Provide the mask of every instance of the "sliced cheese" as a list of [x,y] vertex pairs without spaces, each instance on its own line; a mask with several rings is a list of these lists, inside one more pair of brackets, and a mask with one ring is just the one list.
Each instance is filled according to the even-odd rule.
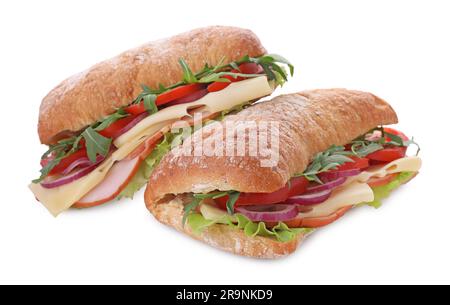
[[120,147],[125,144],[148,133],[146,129],[155,124],[166,121],[175,120],[185,116],[189,116],[189,109],[204,106],[204,110],[213,113],[219,112],[230,109],[245,102],[253,100],[271,94],[274,89],[269,83],[265,76],[254,78],[233,83],[226,88],[220,91],[207,94],[202,98],[193,102],[184,104],[176,105],[163,109],[139,122],[135,127],[115,140],[114,143],[116,147]]
[[314,206],[312,210],[306,213],[298,214],[303,218],[319,217],[326,216],[330,215],[335,212],[341,208],[348,206],[352,206],[364,202],[370,202],[374,200],[374,195],[372,189],[365,183],[354,182],[341,188],[336,189],[328,199],[320,204]]
[[204,105],[207,111],[213,113],[218,112],[232,108],[245,102],[271,94],[273,89],[269,84],[265,76],[259,77],[234,83],[223,90],[209,94],[195,102],[173,106],[162,110],[148,117],[135,126],[129,131],[115,140],[114,145],[119,148],[96,169],[84,177],[73,182],[59,187],[49,189],[33,183],[29,187],[37,199],[49,210],[52,215],[56,216],[79,200],[102,181],[115,162],[123,159],[127,156],[150,136],[151,136],[161,129],[188,114],[188,110],[193,107]]
[[49,211],[55,217],[63,211],[67,209],[84,196],[91,189],[102,181],[114,163],[113,158],[111,157],[106,160],[97,168],[89,174],[68,184],[59,187],[48,189],[41,186],[41,184],[30,184],[29,187],[31,189],[35,196]]
[[216,207],[212,206],[208,204],[201,204],[200,207],[200,212],[204,218],[208,220],[219,221],[223,219],[228,216],[232,217],[234,216],[229,215],[227,212]]
[[379,178],[387,176],[387,175],[402,172],[419,172],[422,163],[420,158],[416,156],[406,157],[399,159],[393,161],[386,165],[380,166],[374,166],[367,170],[360,173],[359,175],[349,178],[346,184],[356,181],[361,182],[367,182],[370,178],[375,177]]

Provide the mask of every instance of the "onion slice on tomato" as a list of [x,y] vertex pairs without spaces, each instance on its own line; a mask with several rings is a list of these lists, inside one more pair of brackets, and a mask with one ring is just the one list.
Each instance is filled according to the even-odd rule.
[[362,171],[359,169],[347,169],[349,170],[332,171],[324,172],[319,174],[319,177],[322,181],[327,182],[343,177],[349,177],[357,175]]
[[45,181],[41,182],[41,186],[45,188],[55,188],[72,182],[83,177],[88,174],[95,169],[97,164],[93,164],[93,165],[81,169],[70,174],[51,181]]
[[[105,158],[105,157],[98,155],[95,163],[89,163],[92,165],[85,167],[84,167],[72,173],[63,176],[54,180],[50,180],[41,182],[41,186],[45,188],[55,188],[72,182],[83,177],[84,176],[88,174],[96,168]],[[71,166],[79,160],[75,160],[71,165],[68,166]],[[76,167],[77,166],[73,166],[72,169]],[[69,172],[71,171],[66,171]]]
[[337,187],[343,184],[347,179],[346,177],[340,177],[336,179],[323,184],[318,184],[309,186],[307,189],[308,192],[318,192],[326,190],[332,190]]
[[311,205],[318,204],[323,202],[329,198],[331,194],[332,190],[330,189],[326,189],[318,192],[310,192],[296,196],[291,197],[286,200],[285,202],[286,204]]
[[78,159],[73,162],[66,168],[62,171],[62,175],[67,175],[73,171],[74,169],[78,167],[79,169],[87,167],[93,164],[92,163],[87,157],[83,157]]
[[209,93],[207,89],[202,89],[190,94],[186,96],[175,100],[168,103],[163,106],[165,107],[169,107],[175,105],[193,102],[198,100],[203,97],[207,94]]
[[236,211],[242,214],[248,218],[252,221],[274,222],[290,220],[296,217],[298,213],[297,209],[295,205],[283,204],[274,204],[272,205],[262,205],[244,206],[236,207]]
[[148,113],[146,112],[144,112],[135,117],[132,121],[122,128],[117,136],[117,137],[127,132],[128,131],[136,125],[141,121],[148,116]]
[[73,206],[77,208],[82,208],[96,206],[114,199],[123,190],[139,168],[141,158],[137,157],[131,160],[123,160],[115,163],[107,174],[103,181],[99,184],[76,203]]

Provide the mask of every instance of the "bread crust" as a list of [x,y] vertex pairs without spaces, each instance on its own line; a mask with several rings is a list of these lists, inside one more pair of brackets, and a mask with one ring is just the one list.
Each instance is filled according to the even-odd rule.
[[[263,237],[259,236],[253,237],[246,236],[242,230],[234,228],[228,225],[218,224],[213,225],[205,229],[200,235],[194,234],[188,225],[182,226],[183,211],[182,204],[183,196],[179,196],[180,202],[170,201],[169,203],[159,204],[152,202],[148,192],[145,192],[145,200],[148,209],[158,221],[174,228],[180,232],[184,233],[193,238],[212,246],[225,251],[244,256],[266,259],[270,259],[281,258],[295,252],[298,247],[307,236],[304,234],[299,234],[296,239],[285,243],[277,241],[271,238]],[[346,211],[341,211],[336,220],[345,214],[350,208],[344,209]],[[405,184],[411,181],[417,174],[402,183]]]
[[[306,236],[300,233],[296,238],[289,242],[280,242],[274,239],[259,236],[253,237],[249,237],[244,234],[243,230],[237,229],[227,225],[217,224],[211,226],[205,229],[201,234],[194,234],[188,225],[183,226],[182,222],[183,214],[183,205],[178,202],[172,201],[164,204],[152,204],[147,206],[150,211],[158,221],[174,228],[180,232],[184,233],[193,238],[219,249],[239,255],[265,259],[271,259],[283,257],[294,252]],[[147,202],[147,192],[145,195]]]
[[249,30],[233,27],[213,26],[198,29],[165,39],[155,41],[127,51],[111,59],[99,63],[88,69],[65,80],[52,90],[43,100],[40,107],[38,130],[41,143],[50,144],[77,131],[115,111],[116,108],[129,104],[141,91],[141,84],[145,84],[153,88],[157,87],[161,84],[167,86],[182,80],[182,71],[177,60],[183,58],[194,72],[202,69],[205,64],[217,65],[224,56],[226,61],[234,61],[245,55],[255,57],[265,54],[265,50],[257,36]]
[[236,147],[237,141],[226,143],[222,133],[216,132],[215,124],[225,124],[230,121],[247,123],[251,121],[279,121],[279,147],[269,147],[274,150],[279,149],[279,163],[272,167],[260,167],[260,156],[225,156],[192,156],[180,155],[179,151],[189,146],[189,141],[166,155],[151,175],[146,191],[146,200],[156,202],[168,194],[209,192],[213,190],[232,190],[263,193],[272,192],[282,188],[294,174],[303,172],[315,154],[325,150],[334,144],[343,145],[376,126],[397,123],[397,117],[391,106],[381,99],[370,93],[340,89],[325,89],[308,91],[280,96],[268,101],[254,105],[234,115],[227,116],[224,121],[208,125],[194,134],[190,139],[196,144],[201,136],[203,144],[205,139],[217,138],[220,148],[229,145]]

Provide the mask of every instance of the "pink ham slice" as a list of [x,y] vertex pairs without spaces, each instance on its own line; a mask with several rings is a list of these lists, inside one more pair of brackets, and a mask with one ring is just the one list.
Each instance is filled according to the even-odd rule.
[[[114,164],[103,181],[72,206],[75,208],[87,208],[97,206],[107,202],[117,197],[133,177],[139,168],[142,161],[150,154],[166,133],[170,131],[172,125],[168,125],[152,136],[147,139],[124,159]],[[219,113],[203,113],[203,121],[216,117]],[[193,117],[181,118],[191,126],[194,124]]]
[[141,161],[139,157],[129,160],[123,160],[118,162],[113,165],[103,181],[76,203],[72,206],[76,208],[85,208],[100,205],[113,199],[125,188],[138,169]]

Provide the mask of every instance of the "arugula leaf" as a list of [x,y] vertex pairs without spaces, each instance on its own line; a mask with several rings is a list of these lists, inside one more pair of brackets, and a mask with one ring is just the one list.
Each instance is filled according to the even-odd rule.
[[240,192],[236,191],[232,192],[229,192],[228,195],[229,197],[226,204],[227,210],[227,211],[230,215],[234,214],[234,206],[240,195]]
[[222,82],[232,82],[228,79],[222,77],[224,76],[230,76],[234,78],[235,79],[239,77],[252,78],[262,76],[259,74],[247,74],[228,72],[221,72],[217,73],[213,73],[207,76],[202,77],[198,82],[201,83]]
[[41,174],[39,178],[32,180],[33,183],[40,183],[50,172],[56,165],[58,165],[62,158],[66,156],[65,155],[61,150],[60,152],[58,152],[56,156],[45,165],[40,171]]
[[180,64],[183,70],[183,80],[188,84],[197,82],[197,78],[196,77],[187,64],[184,60],[185,59],[180,58],[179,61]]
[[380,150],[384,148],[381,144],[375,142],[359,141],[353,141],[352,143],[351,150],[355,156],[360,157],[364,157],[373,152]]
[[319,183],[323,182],[316,176],[321,173],[329,170],[334,169],[340,165],[349,162],[354,162],[352,159],[346,156],[345,148],[343,146],[339,146],[333,145],[327,150],[323,152],[318,153],[314,158],[305,171],[301,174],[294,175],[297,176],[303,176],[310,181],[313,181]]
[[149,114],[152,114],[157,112],[158,110],[156,103],[157,95],[155,94],[148,94],[143,97],[143,103],[145,108]]
[[219,198],[225,196],[229,194],[228,192],[215,192],[211,193],[208,193],[204,194],[198,193],[194,193],[192,196],[192,201],[188,204],[184,206],[184,213],[182,221],[183,225],[185,224],[187,218],[199,205],[204,199],[210,198],[214,199]]
[[290,70],[290,75],[293,76],[294,74],[294,67],[287,59],[280,55],[276,54],[269,54],[264,57],[269,57],[273,59],[274,62],[278,62],[282,63],[287,64]]
[[87,153],[89,159],[92,163],[96,162],[98,153],[104,157],[108,154],[112,140],[101,135],[95,131],[92,127],[88,127],[82,134],[82,136],[85,140]]
[[[99,123],[95,128],[96,131],[100,131],[107,128],[108,127],[113,123],[125,117],[129,116],[129,114],[122,108],[120,108],[114,113],[106,117],[100,121],[99,122]],[[81,137],[77,137],[78,142],[80,138]]]

